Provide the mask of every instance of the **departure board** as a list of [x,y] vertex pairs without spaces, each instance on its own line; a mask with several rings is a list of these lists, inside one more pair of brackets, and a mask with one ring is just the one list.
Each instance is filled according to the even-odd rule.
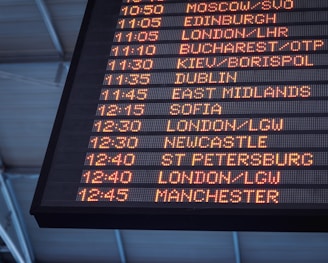
[[41,226],[54,227],[125,228],[160,229],[261,230],[327,230],[328,202],[328,2],[321,0],[240,0],[215,1],[123,0],[118,1],[97,0],[89,1],[70,69],[31,210]]

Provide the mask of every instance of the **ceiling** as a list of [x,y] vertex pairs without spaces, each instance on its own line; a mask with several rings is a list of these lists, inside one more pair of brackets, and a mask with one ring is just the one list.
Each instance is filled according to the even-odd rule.
[[112,230],[40,229],[29,212],[31,202],[59,102],[86,4],[86,0],[0,0],[0,190],[0,262],[36,262],[45,263],[74,262],[152,263],[183,262],[250,263],[328,263],[328,233],[229,232]]

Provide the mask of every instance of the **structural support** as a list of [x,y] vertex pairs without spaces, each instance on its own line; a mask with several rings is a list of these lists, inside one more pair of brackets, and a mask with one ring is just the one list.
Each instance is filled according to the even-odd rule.
[[238,232],[234,231],[235,232],[232,232],[233,237],[234,251],[236,262],[237,263],[241,263],[240,249],[239,242]]
[[18,248],[15,243],[12,239],[8,234],[4,227],[0,224],[0,235],[2,239],[6,244],[9,252],[11,253],[13,257],[16,261],[16,262],[21,263],[25,263],[24,259],[21,254]]
[[40,12],[42,17],[50,36],[59,56],[63,61],[64,57],[64,50],[61,43],[57,33],[54,26],[53,22],[52,22],[50,14],[46,5],[43,0],[35,0],[35,2]]
[[17,201],[16,196],[12,187],[11,180],[12,182],[11,177],[4,175],[6,187],[11,201],[11,206],[14,210],[15,214],[13,216],[14,226],[16,230],[17,236],[18,234],[20,244],[27,262],[34,262],[34,256],[32,246],[28,237],[27,229],[26,228],[22,214]]
[[125,254],[124,246],[123,244],[121,235],[120,230],[114,230],[116,242],[118,247],[120,259],[121,263],[126,263],[126,259]]
[[27,237],[27,233],[25,227],[22,227],[22,218],[20,215],[17,202],[10,183],[3,173],[3,169],[0,168],[0,202],[2,202],[3,209],[1,210],[0,217],[0,235],[6,244],[9,250],[17,262],[27,263],[31,263],[35,260],[32,252],[31,246]]
[[58,66],[55,79],[55,84],[56,82],[59,86],[61,82],[62,83],[63,83],[68,73],[69,69],[69,67],[67,63],[65,62],[60,62],[58,65]]

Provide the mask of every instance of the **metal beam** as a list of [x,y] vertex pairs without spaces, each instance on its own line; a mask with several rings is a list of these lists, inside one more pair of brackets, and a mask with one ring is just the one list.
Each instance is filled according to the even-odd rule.
[[8,234],[7,231],[6,232],[4,228],[0,223],[0,235],[4,242],[5,242],[8,249],[11,254],[16,261],[16,262],[21,263],[25,263],[24,259],[19,251],[19,250]]
[[116,241],[118,248],[120,259],[121,263],[125,263],[127,262],[126,259],[124,246],[123,244],[121,235],[120,230],[114,230]]
[[17,261],[17,262],[32,263],[34,260],[34,255],[33,255],[30,243],[27,237],[27,231],[23,225],[22,216],[20,215],[18,205],[9,180],[4,175],[0,170],[0,187],[4,201],[7,207],[9,216],[7,221],[10,220],[7,225],[12,225],[13,228],[18,240],[19,246],[22,252],[22,256],[19,250],[17,244],[14,243],[12,238],[8,234],[5,228],[0,224],[0,235],[3,239],[9,249]]
[[66,78],[67,75],[69,70],[69,66],[68,64],[64,62],[60,62],[58,65],[58,66],[55,79],[55,83],[59,83],[57,84],[63,83]]
[[54,45],[60,58],[64,59],[64,50],[60,40],[56,31],[49,12],[47,7],[43,0],[35,0],[35,2],[40,12],[47,29]]
[[[26,258],[30,258],[33,263],[34,261],[34,255],[31,243],[29,239],[27,230],[22,213],[20,208],[14,191],[12,185],[12,177],[7,175],[5,176],[6,180],[7,181],[5,181],[9,195],[10,195],[13,206],[15,209],[15,217],[16,217],[15,221],[17,221],[18,231],[19,231],[18,236],[20,239],[22,249]],[[35,177],[38,178],[38,176]]]
[[[18,239],[15,230],[12,225],[11,214],[11,212],[7,206],[6,201],[4,195],[4,188],[5,188],[3,183],[0,179],[0,208],[1,206],[0,215],[0,237],[2,242],[4,242],[8,251],[18,263],[24,263],[24,259],[20,249]],[[1,166],[0,174],[1,180],[2,176],[2,172],[3,168]]]
[[241,263],[241,259],[240,250],[239,241],[238,232],[234,231],[232,232],[233,238],[234,251],[236,263]]

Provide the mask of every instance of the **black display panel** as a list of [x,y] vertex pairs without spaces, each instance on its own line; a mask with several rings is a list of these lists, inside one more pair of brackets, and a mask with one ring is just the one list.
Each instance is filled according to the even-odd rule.
[[324,231],[328,230],[328,105],[327,101],[328,89],[328,2],[320,0],[181,1],[155,0],[127,0],[119,1],[98,0],[89,1],[47,152],[31,209],[41,227],[170,229]]

